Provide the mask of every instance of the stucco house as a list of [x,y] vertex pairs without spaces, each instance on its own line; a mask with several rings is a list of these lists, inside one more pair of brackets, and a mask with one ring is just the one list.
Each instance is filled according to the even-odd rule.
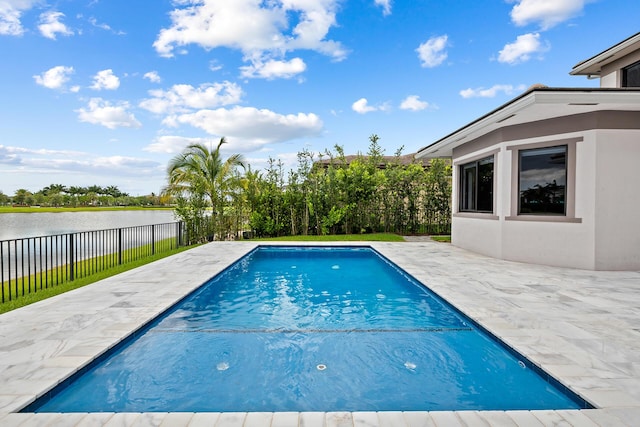
[[453,165],[452,242],[456,246],[501,259],[540,264],[597,270],[640,270],[640,32],[575,66],[569,74],[600,79],[600,88],[552,88],[536,85],[509,102],[418,151],[416,158],[451,157]]

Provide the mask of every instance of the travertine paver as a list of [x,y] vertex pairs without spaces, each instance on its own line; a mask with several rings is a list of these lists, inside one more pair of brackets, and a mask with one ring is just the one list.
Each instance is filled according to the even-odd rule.
[[267,413],[29,414],[13,413],[69,376],[256,246],[250,242],[214,242],[71,292],[0,316],[0,426],[42,426],[46,425],[79,426],[288,426],[322,427],[363,425],[386,426],[453,426],[457,425],[524,426],[553,425],[582,426],[635,426],[640,416],[640,272],[595,272],[514,263],[488,258],[441,243],[419,241],[403,243],[358,243],[372,246],[451,303],[599,409],[576,411],[525,411],[330,413]]

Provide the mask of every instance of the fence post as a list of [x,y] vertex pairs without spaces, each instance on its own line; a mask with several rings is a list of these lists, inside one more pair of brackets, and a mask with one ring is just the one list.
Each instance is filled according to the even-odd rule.
[[152,247],[152,255],[156,254],[155,253],[155,224],[152,224],[151,227],[151,237],[152,243],[151,241]]
[[118,264],[120,265],[122,264],[123,256],[123,247],[122,249],[123,242],[122,235],[123,229],[119,227],[118,232]]
[[183,230],[182,221],[178,221],[177,224],[177,234],[176,232],[177,238],[177,247],[178,247],[182,246],[183,242],[183,238],[182,234]]
[[69,236],[68,248],[69,254],[68,253],[69,265],[69,281],[73,281],[74,279],[75,268],[74,245],[74,235],[75,234],[71,233],[67,236]]

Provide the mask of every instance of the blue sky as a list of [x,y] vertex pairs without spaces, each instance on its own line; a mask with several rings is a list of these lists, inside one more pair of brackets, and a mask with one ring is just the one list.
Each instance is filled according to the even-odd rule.
[[512,99],[537,82],[553,87],[596,87],[599,81],[567,75],[573,66],[639,31],[637,12],[628,0],[417,0],[409,1],[375,0],[0,0],[0,191],[12,196],[20,187],[34,192],[50,184],[115,186],[132,195],[159,193],[166,182],[166,163],[191,142],[214,144],[225,135],[225,153],[242,153],[255,171],[265,168],[268,158],[281,159],[288,168],[296,166],[296,154],[304,148],[317,153],[341,144],[348,155],[367,151],[370,135],[377,134],[386,154],[412,153]]

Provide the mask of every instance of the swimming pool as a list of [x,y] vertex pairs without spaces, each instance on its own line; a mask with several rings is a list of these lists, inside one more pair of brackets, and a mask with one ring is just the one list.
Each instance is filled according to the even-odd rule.
[[553,409],[582,407],[585,403],[541,377],[523,358],[509,351],[482,332],[473,323],[370,248],[328,248],[260,247],[207,283],[133,337],[76,376],[25,410],[38,412],[269,411],[343,411],[502,409]]

